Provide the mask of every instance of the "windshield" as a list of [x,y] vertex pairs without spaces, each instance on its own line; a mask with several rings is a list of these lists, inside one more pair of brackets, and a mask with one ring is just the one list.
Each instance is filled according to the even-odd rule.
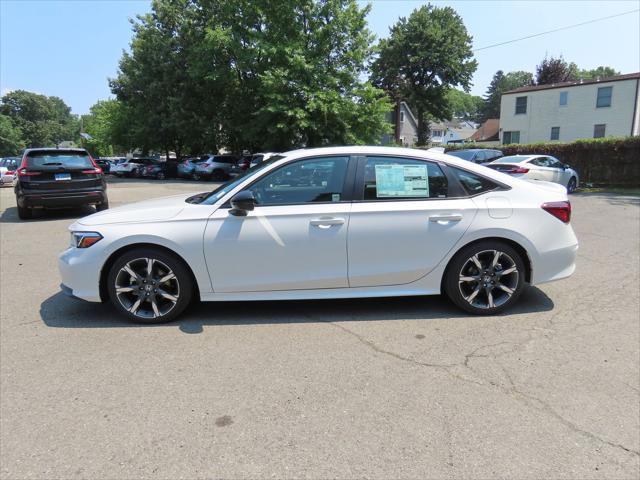
[[516,155],[517,156],[508,156],[497,159],[492,162],[493,163],[519,163],[525,161],[528,157],[524,156],[520,156]]
[[474,155],[474,151],[462,150],[461,151],[457,151],[447,152],[448,155],[450,155],[466,160],[471,160]]
[[251,176],[284,157],[285,156],[279,155],[271,158],[248,169],[243,173],[228,182],[224,183],[214,190],[206,195],[192,200],[192,203],[208,204],[209,205],[213,204],[233,189],[242,182],[249,176]]

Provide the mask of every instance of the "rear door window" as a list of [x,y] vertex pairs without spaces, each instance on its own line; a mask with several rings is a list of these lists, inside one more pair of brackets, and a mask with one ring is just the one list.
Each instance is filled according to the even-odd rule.
[[455,174],[465,190],[470,195],[477,195],[482,193],[500,188],[500,186],[494,182],[482,176],[457,167],[449,166],[449,169]]
[[56,169],[61,167],[72,169],[93,168],[93,165],[88,154],[79,152],[57,152],[33,152],[28,155],[27,160],[27,168],[32,170],[37,169]]
[[447,198],[448,184],[446,177],[441,169],[436,163],[422,160],[394,157],[373,157],[367,157],[365,165],[363,200],[387,201],[392,200],[415,200],[431,198]]

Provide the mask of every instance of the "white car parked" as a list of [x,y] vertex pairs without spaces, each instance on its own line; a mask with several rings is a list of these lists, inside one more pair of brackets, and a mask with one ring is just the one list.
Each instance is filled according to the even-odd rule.
[[515,176],[528,180],[538,180],[556,183],[562,185],[566,188],[568,193],[573,193],[579,185],[579,177],[577,172],[573,169],[552,156],[546,155],[514,155],[500,158],[486,165],[490,168]]
[[529,182],[438,152],[382,147],[337,147],[294,151],[273,157],[212,192],[195,195],[186,194],[140,202],[84,217],[70,226],[71,246],[58,257],[65,293],[93,302],[110,300],[120,312],[133,321],[152,322],[172,320],[193,301],[317,299],[447,294],[456,305],[473,314],[497,314],[514,303],[527,284],[540,284],[572,275],[578,243],[569,222],[571,210],[564,187],[544,182]]

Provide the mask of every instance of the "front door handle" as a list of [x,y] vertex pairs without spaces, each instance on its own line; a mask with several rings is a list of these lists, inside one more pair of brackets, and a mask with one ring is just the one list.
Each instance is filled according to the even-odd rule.
[[345,219],[337,217],[323,217],[319,218],[310,220],[310,225],[325,229],[329,228],[334,225],[341,225],[345,223]]
[[462,216],[461,214],[446,214],[442,215],[433,215],[428,218],[432,222],[444,222],[442,223],[449,222],[456,222],[461,221],[463,217]]

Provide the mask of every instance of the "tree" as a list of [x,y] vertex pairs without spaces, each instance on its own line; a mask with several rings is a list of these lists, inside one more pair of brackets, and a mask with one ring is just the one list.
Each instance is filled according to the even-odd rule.
[[38,147],[55,145],[65,140],[77,140],[79,131],[79,126],[77,116],[71,114],[71,110],[59,97],[51,97],[22,90],[15,90],[2,97],[0,108],[0,113],[9,117],[22,134],[23,141],[27,147]]
[[491,118],[500,118],[500,106],[503,93],[518,88],[533,84],[533,74],[523,71],[508,72],[506,75],[502,70],[498,70],[494,75],[485,95],[478,120],[478,121],[483,122]]
[[0,113],[0,156],[11,156],[18,155],[21,150],[24,149],[24,143],[22,139],[22,133],[19,128],[15,126],[12,120],[9,116]]
[[139,17],[135,24],[131,52],[122,56],[118,77],[111,81],[112,90],[127,109],[135,116],[139,141],[148,141],[148,147],[174,148],[178,155],[181,150],[217,149],[223,145],[235,151],[266,149],[280,151],[300,146],[314,146],[379,140],[387,127],[384,116],[390,106],[383,92],[362,81],[361,76],[371,55],[371,34],[366,26],[367,9],[360,9],[355,0],[289,0],[274,2],[267,0],[229,0],[224,2],[196,0],[154,0],[151,14]]
[[481,97],[472,95],[457,89],[452,89],[447,92],[446,97],[453,117],[456,118],[468,121],[477,121],[478,118],[483,105],[483,100]]
[[613,76],[620,75],[620,72],[611,67],[604,66],[600,66],[594,69],[580,69],[577,75],[579,79],[588,80],[595,80],[599,78],[602,79],[608,78]]
[[447,99],[447,93],[453,87],[461,87],[465,92],[469,90],[473,73],[477,67],[477,62],[473,60],[472,45],[472,38],[468,33],[460,16],[450,7],[437,7],[426,5],[413,11],[409,18],[402,17],[390,30],[390,37],[380,41],[379,56],[372,65],[373,83],[389,92],[392,98],[406,100],[415,111],[418,122],[418,144],[425,144],[428,139],[428,122],[430,117],[439,120],[450,118],[452,114],[451,106]]
[[541,64],[536,67],[536,84],[541,85],[558,83],[577,80],[579,74],[577,66],[574,62],[570,63],[566,62],[562,56],[555,58],[553,57],[549,58],[545,57],[541,63]]
[[122,103],[114,99],[97,101],[90,109],[90,114],[82,116],[83,130],[92,137],[82,142],[95,156],[110,156],[135,148],[136,144],[135,140],[131,135],[134,119],[126,113],[125,108]]

